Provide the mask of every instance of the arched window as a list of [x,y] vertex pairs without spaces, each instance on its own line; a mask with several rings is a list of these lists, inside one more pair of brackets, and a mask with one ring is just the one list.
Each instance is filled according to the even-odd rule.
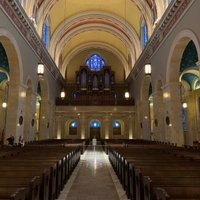
[[119,121],[115,120],[115,122],[114,120],[112,124],[113,128],[121,128],[121,123]]
[[113,131],[113,135],[121,135],[121,123],[118,121],[116,120],[112,122]]
[[77,120],[74,120],[70,122],[69,127],[69,135],[77,135],[77,132],[78,124]]
[[94,120],[90,122],[90,128],[100,128],[101,127],[101,123],[99,122],[100,121]]
[[46,19],[45,23],[43,24],[43,28],[42,39],[44,43],[46,48],[49,49],[50,41],[50,26],[49,19],[50,18]]
[[102,58],[97,54],[93,54],[90,58],[85,61],[86,66],[87,66],[89,67],[91,71],[100,71],[101,69],[102,68],[106,65],[104,59]]
[[77,128],[78,127],[78,123],[75,119],[73,122],[72,120],[69,126],[71,128]]
[[141,25],[141,45],[142,49],[144,49],[148,41],[148,36],[146,23],[144,19],[143,18]]
[[9,67],[7,55],[5,50],[1,42],[0,43],[0,83],[8,79],[9,75],[8,76],[9,72]]

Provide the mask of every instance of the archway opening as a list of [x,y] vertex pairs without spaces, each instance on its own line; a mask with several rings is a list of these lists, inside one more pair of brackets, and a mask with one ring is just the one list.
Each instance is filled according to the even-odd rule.
[[100,139],[101,126],[101,122],[98,120],[92,120],[90,123],[90,139],[95,138],[98,140],[99,139]]
[[76,120],[72,120],[69,124],[69,135],[77,135],[78,131],[77,133],[78,129],[78,121]]

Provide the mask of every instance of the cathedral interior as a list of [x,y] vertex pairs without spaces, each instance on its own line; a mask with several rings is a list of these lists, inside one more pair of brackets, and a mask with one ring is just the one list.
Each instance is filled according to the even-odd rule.
[[[41,144],[45,141],[50,141],[51,146],[56,141],[60,144],[64,141],[88,141],[90,145],[93,138],[97,139],[97,144],[108,144],[105,142],[129,144],[145,141],[144,144],[148,146],[146,141],[154,145],[159,143],[179,147],[193,147],[198,148],[200,143],[200,62],[198,58],[200,54],[200,27],[196,21],[200,16],[200,2],[196,0],[0,0],[0,120],[0,139],[2,147],[7,146],[8,138],[13,136],[15,145],[21,137],[26,144]],[[121,150],[114,146],[112,150],[108,148],[107,152],[114,169],[118,170],[116,153]],[[128,198],[142,200],[151,198],[143,197],[131,197],[131,191],[127,192]],[[73,167],[77,166],[79,153],[75,152]],[[55,199],[56,192],[45,199]],[[165,200],[163,198],[155,197],[150,199]],[[62,148],[55,151],[62,152]],[[151,149],[146,150],[153,154]]]
[[198,17],[196,10],[199,6],[197,1],[139,0],[117,0],[101,1],[43,0],[25,0],[11,1],[1,1],[1,2],[0,69],[0,97],[1,105],[0,112],[1,120],[0,127],[3,134],[3,140],[11,134],[17,138],[21,135],[26,141],[30,141],[54,138],[88,139],[94,136],[100,139],[132,139],[136,138],[169,142],[179,145],[191,145],[199,139],[200,118],[199,83],[199,64],[198,60],[199,48],[198,27],[191,22]]

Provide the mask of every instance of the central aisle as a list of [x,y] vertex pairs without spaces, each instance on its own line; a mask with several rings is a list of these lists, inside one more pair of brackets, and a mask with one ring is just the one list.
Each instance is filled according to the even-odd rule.
[[59,200],[119,200],[123,200],[127,199],[124,190],[121,189],[121,186],[108,160],[107,156],[102,150],[101,146],[95,146],[97,147],[90,146],[86,151],[82,157],[80,162],[72,176],[66,185],[59,198]]

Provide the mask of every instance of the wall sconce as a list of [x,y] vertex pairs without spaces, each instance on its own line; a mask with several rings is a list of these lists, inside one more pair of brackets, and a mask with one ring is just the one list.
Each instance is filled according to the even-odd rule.
[[2,103],[2,108],[7,108],[7,103],[5,102]]
[[66,95],[65,90],[63,88],[60,94],[61,99],[64,99]]
[[37,69],[37,73],[39,76],[43,76],[44,74],[44,64],[42,63],[38,63]]
[[184,109],[188,107],[186,106],[188,106],[186,102],[182,103],[182,105]]
[[145,75],[147,76],[151,76],[151,64],[145,64]]
[[130,93],[127,91],[126,90],[124,97],[125,95],[125,99],[129,99],[130,97]]

